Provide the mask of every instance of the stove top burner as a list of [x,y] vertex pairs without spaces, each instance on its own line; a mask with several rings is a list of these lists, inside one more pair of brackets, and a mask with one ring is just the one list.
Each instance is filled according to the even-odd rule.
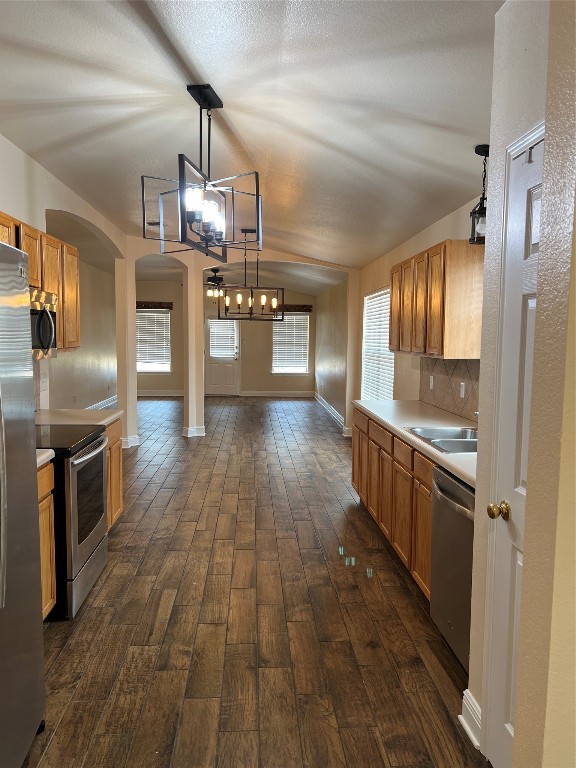
[[40,425],[36,426],[36,448],[53,449],[57,457],[73,456],[105,431],[105,427],[101,425]]

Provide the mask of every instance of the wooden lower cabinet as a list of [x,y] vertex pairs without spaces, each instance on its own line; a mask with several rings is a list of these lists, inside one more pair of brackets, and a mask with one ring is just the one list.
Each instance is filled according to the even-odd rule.
[[373,441],[369,439],[368,446],[368,478],[367,507],[376,522],[379,523],[380,475],[380,447]]
[[392,545],[406,567],[411,569],[412,527],[412,491],[413,479],[411,473],[395,461],[393,467],[393,504]]
[[363,504],[367,507],[368,505],[368,452],[369,442],[368,435],[361,431],[359,433],[359,465],[358,488],[358,493]]
[[40,556],[42,615],[44,620],[54,606],[56,601],[55,547],[54,530],[54,507],[52,491],[54,486],[54,476],[52,464],[46,464],[38,470],[37,476],[39,511]]
[[358,427],[354,425],[352,428],[352,484],[355,490],[359,493],[359,471],[360,449],[360,431]]
[[432,509],[431,492],[426,486],[414,479],[413,484],[413,527],[411,571],[414,578],[426,596],[430,600],[431,547],[431,535]]
[[392,456],[382,449],[380,451],[380,491],[379,514],[379,525],[389,541],[392,542],[393,501],[393,466],[394,462]]
[[377,423],[369,419],[360,411],[355,408],[352,432],[352,483],[360,498],[425,595],[430,600],[431,538],[431,486],[434,463],[412,447]]
[[122,433],[121,420],[119,419],[107,426],[108,447],[107,448],[107,495],[108,529],[111,528],[120,516],[123,510],[123,487],[122,464]]

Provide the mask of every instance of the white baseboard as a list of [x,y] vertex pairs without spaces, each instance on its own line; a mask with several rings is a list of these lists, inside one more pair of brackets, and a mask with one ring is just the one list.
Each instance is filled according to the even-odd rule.
[[140,444],[139,435],[135,434],[130,436],[126,438],[122,437],[122,448],[125,449],[137,446]]
[[204,425],[200,427],[193,427],[183,428],[182,433],[183,437],[202,437],[206,434]]
[[139,397],[184,397],[184,390],[167,390],[138,390],[137,395]]
[[342,415],[329,403],[316,392],[315,398],[319,403],[334,419],[344,430],[344,419]]
[[465,689],[463,697],[462,714],[457,717],[473,745],[478,749],[480,748],[481,726],[481,710],[480,706],[471,693],[469,689]]
[[315,398],[315,393],[311,391],[241,391],[239,396],[248,397],[260,397],[283,398]]
[[345,427],[343,430],[343,436],[348,437],[352,437],[352,428],[350,427]]
[[87,410],[95,410],[113,408],[117,408],[117,396],[115,395],[104,400],[98,402],[86,407]]

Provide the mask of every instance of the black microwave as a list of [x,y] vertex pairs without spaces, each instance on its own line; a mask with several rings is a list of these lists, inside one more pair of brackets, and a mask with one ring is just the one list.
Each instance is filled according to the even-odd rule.
[[36,350],[38,357],[54,356],[57,345],[56,328],[58,299],[57,295],[34,289],[30,289],[30,307],[31,329],[32,350]]

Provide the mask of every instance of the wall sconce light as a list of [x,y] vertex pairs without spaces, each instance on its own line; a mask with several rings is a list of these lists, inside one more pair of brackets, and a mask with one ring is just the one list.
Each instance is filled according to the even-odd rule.
[[483,162],[482,193],[479,202],[470,213],[471,221],[471,235],[469,240],[470,244],[485,244],[486,222],[486,179],[487,159],[489,156],[489,145],[485,144],[475,146],[475,153],[484,158]]

